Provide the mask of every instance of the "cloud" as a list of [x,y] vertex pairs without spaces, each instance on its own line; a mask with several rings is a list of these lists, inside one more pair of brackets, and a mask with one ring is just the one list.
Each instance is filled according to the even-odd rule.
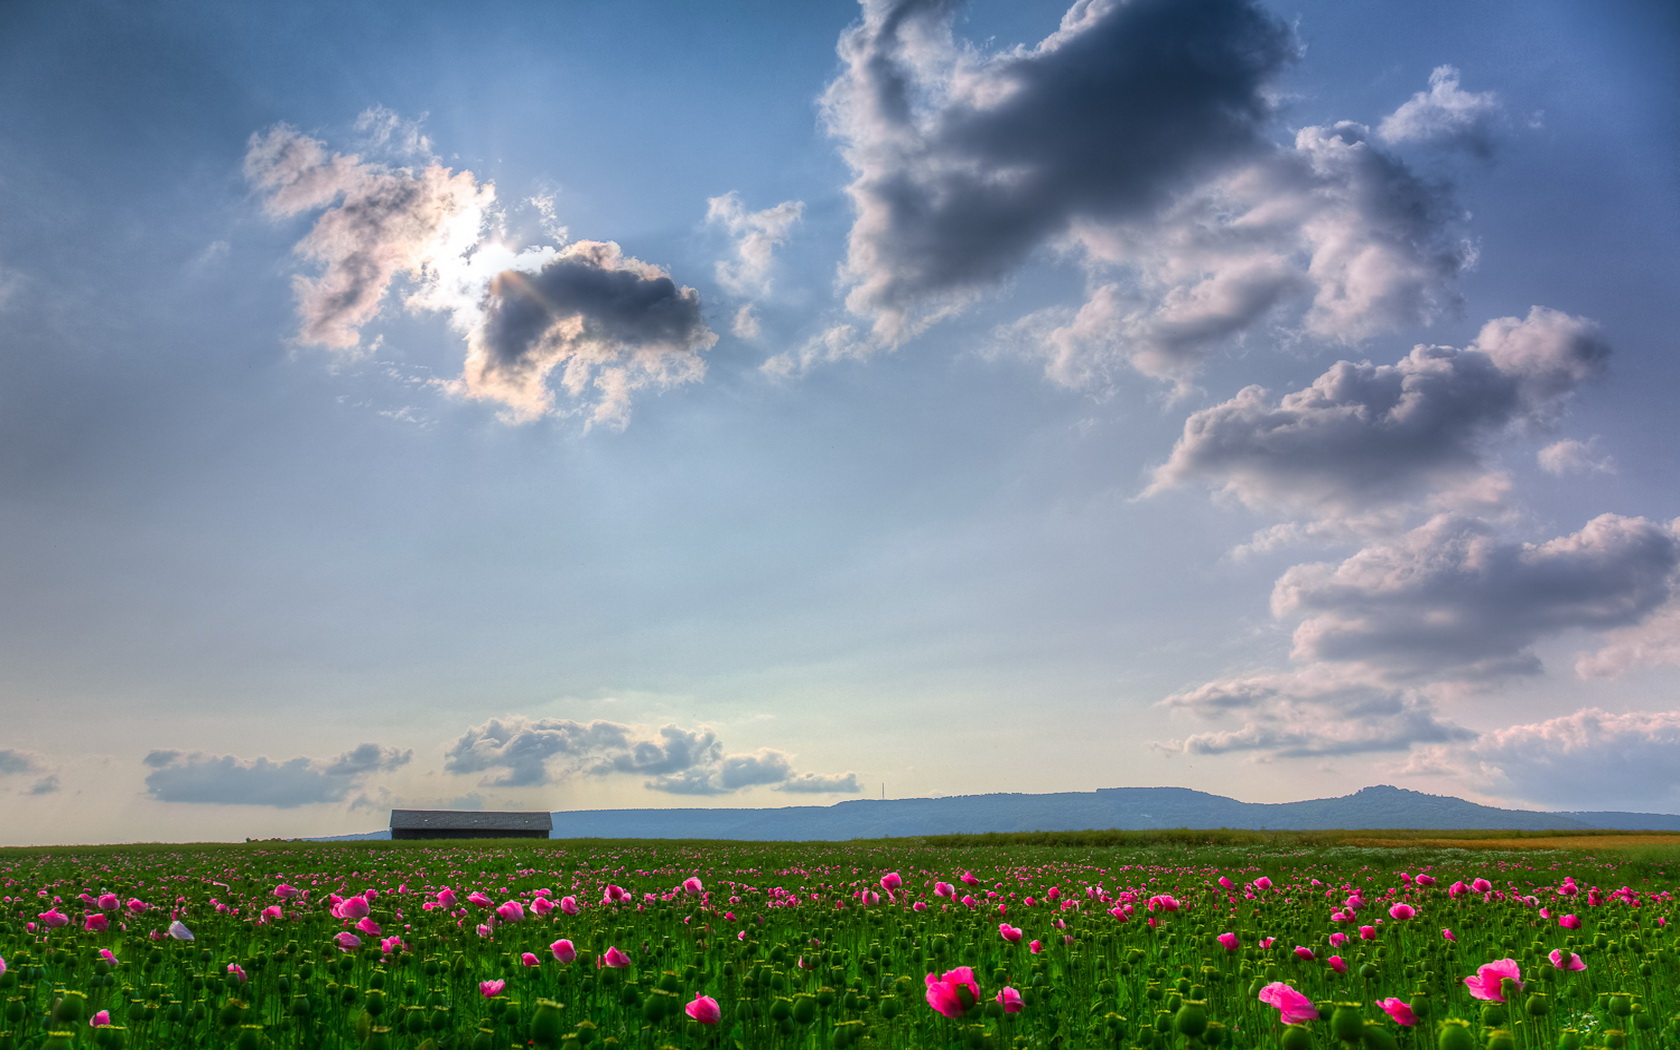
[[1338,517],[1419,500],[1439,506],[1488,504],[1502,499],[1507,483],[1489,457],[1493,441],[1515,430],[1544,428],[1555,423],[1576,388],[1603,373],[1609,351],[1591,321],[1536,305],[1524,319],[1509,317],[1489,321],[1469,347],[1418,346],[1393,366],[1339,361],[1305,389],[1277,398],[1260,386],[1246,387],[1233,398],[1190,414],[1167,462],[1156,469],[1146,495],[1195,480],[1251,508]]
[[238,805],[257,805],[284,808],[343,801],[369,774],[398,768],[411,760],[412,752],[365,743],[333,760],[318,760],[302,757],[276,762],[262,756],[252,759],[196,752],[157,750],[148,753],[142,762],[152,770],[146,777],[147,794],[158,801]]
[[1680,600],[1671,602],[1644,621],[1607,632],[1599,649],[1579,656],[1574,667],[1581,678],[1604,678],[1615,677],[1634,669],[1664,666],[1680,666]]
[[[376,106],[356,122],[370,148],[404,163],[384,163],[328,150],[326,144],[283,123],[250,138],[244,172],[275,218],[320,212],[295,251],[320,269],[315,276],[295,276],[300,342],[354,354],[362,346],[362,328],[375,320],[388,293],[399,278],[406,281],[405,309],[445,313],[468,345],[460,379],[436,385],[453,393],[502,405],[507,422],[526,422],[555,411],[551,376],[592,425],[625,426],[633,394],[699,380],[705,368],[698,355],[717,341],[701,319],[697,291],[676,284],[663,269],[629,256],[613,241],[591,241],[515,250],[493,226],[494,185],[479,182],[471,171],[454,172],[429,156],[430,142],[414,123]],[[797,201],[737,218],[746,230],[742,274],[756,275]],[[552,236],[563,237],[550,196],[530,198]]]
[[760,367],[766,374],[783,379],[803,375],[815,366],[845,360],[864,360],[880,349],[880,345],[849,323],[831,326],[812,336],[797,348],[770,357]]
[[[598,777],[621,774],[646,776],[645,788],[672,794],[720,795],[762,785],[834,784],[833,791],[857,791],[855,775],[796,774],[790,754],[771,748],[728,754],[712,729],[665,725],[652,732],[636,726],[602,720],[586,722],[513,716],[469,728],[446,752],[445,770],[455,774],[496,773],[480,782],[489,787],[522,787],[547,785],[574,775]],[[814,786],[786,790],[823,790]]]
[[1258,672],[1215,681],[1168,697],[1159,704],[1209,721],[1234,717],[1242,720],[1238,728],[1196,733],[1157,746],[1169,752],[1199,756],[1249,751],[1273,759],[1405,751],[1421,744],[1436,744],[1470,739],[1474,734],[1439,717],[1428,697],[1419,691],[1374,683],[1344,669],[1316,666],[1294,671]]
[[535,270],[508,268],[495,275],[468,333],[468,353],[459,389],[469,397],[503,403],[511,419],[521,421],[541,417],[554,407],[548,379],[558,373],[560,386],[574,399],[589,405],[589,422],[622,429],[627,421],[631,394],[646,388],[661,389],[698,380],[705,371],[699,353],[717,342],[701,318],[699,295],[694,289],[677,285],[663,269],[626,255],[615,242],[579,241],[546,255]]
[[1680,711],[1611,713],[1597,708],[1586,708],[1565,716],[1484,733],[1466,745],[1430,750],[1419,756],[1420,764],[1466,771],[1473,782],[1487,791],[1536,805],[1573,810],[1615,809],[1668,812],[1680,811]]
[[739,296],[762,296],[769,292],[774,249],[785,242],[793,226],[801,220],[804,208],[803,201],[791,200],[757,212],[748,212],[733,190],[721,196],[708,199],[707,223],[723,227],[734,239],[733,260],[719,260],[716,265],[717,280],[728,290]]
[[1299,617],[1292,655],[1296,660],[1357,665],[1387,680],[1472,680],[1500,675],[1537,673],[1541,666],[1529,647],[1541,638],[1572,629],[1605,630],[1639,624],[1665,603],[1674,591],[1673,573],[1680,564],[1680,534],[1675,526],[1604,513],[1577,532],[1537,544],[1501,539],[1485,521],[1445,514],[1401,536],[1371,544],[1340,563],[1300,564],[1286,571],[1273,588],[1272,611],[1278,618]]
[[1296,53],[1288,28],[1254,4],[1240,0],[1081,2],[1070,8],[1057,31],[1036,45],[989,53],[956,43],[951,30],[958,4],[942,0],[864,0],[862,22],[844,33],[838,46],[844,69],[823,96],[825,118],[855,176],[847,191],[856,212],[843,271],[851,311],[871,319],[876,340],[893,345],[967,304],[1077,222],[1111,223],[1147,215],[1196,182],[1263,148],[1262,131],[1273,115],[1267,85]]
[[1549,473],[1558,476],[1574,475],[1590,473],[1615,473],[1615,467],[1613,459],[1599,450],[1599,442],[1596,437],[1586,442],[1572,439],[1561,440],[1543,448],[1536,454],[1539,467]]
[[5,748],[0,750],[0,777],[29,776],[36,778],[24,794],[41,795],[53,793],[60,789],[59,778],[51,765],[37,753],[19,749]]
[[859,793],[862,789],[858,776],[854,771],[845,773],[828,775],[812,773],[799,774],[788,779],[777,785],[773,790],[797,793]]
[[1429,90],[1415,94],[1379,124],[1378,133],[1387,142],[1432,142],[1460,145],[1485,158],[1492,153],[1496,124],[1502,115],[1502,108],[1493,92],[1473,93],[1460,89],[1459,70],[1450,65],[1442,65],[1433,70],[1429,79]]
[[[480,186],[471,171],[455,173],[433,160],[418,167],[392,167],[329,151],[324,143],[283,123],[250,138],[244,164],[245,176],[265,197],[265,209],[274,217],[287,217],[307,212],[322,212],[294,250],[320,267],[317,276],[297,275],[293,281],[300,323],[298,339],[304,344],[351,352],[361,345],[361,328],[374,319],[392,283],[401,275],[418,284],[440,281],[446,272],[460,269],[480,241],[495,194],[493,185]],[[363,114],[367,128],[386,141],[404,133],[391,124],[395,114]],[[404,145],[423,146],[424,138]]]

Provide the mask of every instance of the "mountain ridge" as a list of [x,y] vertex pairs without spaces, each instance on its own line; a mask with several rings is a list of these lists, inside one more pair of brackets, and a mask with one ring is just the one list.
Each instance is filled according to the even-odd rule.
[[[827,805],[765,808],[554,810],[552,838],[631,838],[790,841],[829,841],[1000,832],[1195,829],[1314,830],[1359,829],[1456,830],[1680,830],[1680,815],[1613,811],[1543,811],[1507,809],[1385,785],[1373,785],[1344,796],[1279,803],[1252,803],[1181,787],[1117,787],[1084,792],[1003,793],[911,799],[851,799]],[[389,838],[389,831],[330,837],[335,841]]]

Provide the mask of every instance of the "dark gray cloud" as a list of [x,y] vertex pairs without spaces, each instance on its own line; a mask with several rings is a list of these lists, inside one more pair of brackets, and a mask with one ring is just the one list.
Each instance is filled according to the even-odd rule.
[[1580,531],[1540,543],[1523,543],[1500,537],[1487,522],[1445,514],[1404,535],[1372,544],[1342,562],[1296,565],[1279,578],[1271,600],[1274,616],[1302,618],[1293,635],[1296,660],[1356,665],[1389,679],[1467,680],[1540,670],[1530,646],[1543,637],[1571,629],[1604,630],[1638,624],[1662,607],[1674,591],[1674,572],[1680,564],[1680,536],[1674,527],[1606,513],[1587,523]]
[[1432,70],[1428,90],[1418,92],[1380,123],[1378,133],[1386,142],[1428,142],[1462,147],[1483,158],[1492,156],[1498,124],[1504,111],[1493,92],[1474,93],[1461,90],[1459,70],[1448,64]]
[[601,776],[624,774],[647,776],[644,787],[666,793],[696,795],[725,794],[756,786],[802,782],[813,786],[793,790],[825,790],[814,785],[831,783],[834,791],[857,790],[853,775],[796,774],[789,754],[769,747],[742,753],[727,753],[713,730],[666,725],[652,732],[631,725],[600,720],[584,722],[562,719],[529,719],[515,715],[469,728],[447,751],[445,770],[454,773],[496,773],[482,782],[491,787],[541,786],[572,775]]
[[1589,707],[1558,718],[1483,733],[1467,744],[1422,750],[1415,763],[1423,772],[1450,769],[1467,772],[1475,784],[1488,792],[1552,809],[1617,809],[1650,812],[1680,812],[1680,710],[1614,713]]
[[1535,306],[1523,320],[1511,317],[1490,321],[1467,348],[1419,346],[1395,365],[1339,361],[1305,389],[1277,398],[1259,386],[1246,387],[1232,399],[1192,413],[1167,462],[1155,470],[1149,493],[1192,481],[1202,482],[1250,507],[1342,516],[1424,498],[1443,505],[1498,501],[1506,485],[1488,456],[1493,440],[1518,428],[1543,428],[1555,422],[1569,396],[1583,383],[1603,373],[1609,351],[1591,321]]
[[0,749],[0,777],[29,776],[36,778],[24,794],[41,795],[53,793],[60,789],[59,778],[42,756],[30,751],[8,748]]
[[839,50],[845,69],[823,97],[827,120],[856,176],[848,189],[856,211],[845,268],[851,310],[873,318],[877,337],[894,343],[1008,275],[1031,251],[1083,221],[1111,223],[1148,214],[1187,187],[1262,149],[1262,133],[1273,115],[1266,86],[1296,53],[1288,27],[1246,0],[1084,0],[1070,8],[1057,31],[1037,45],[987,54],[957,44],[952,37],[953,0],[864,0],[862,22],[842,35]]
[[622,427],[627,420],[631,394],[643,388],[661,389],[700,379],[705,369],[700,353],[717,342],[701,317],[699,295],[694,289],[677,285],[663,269],[625,255],[615,242],[578,241],[545,256],[538,270],[505,269],[491,280],[479,317],[468,336],[469,348],[461,388],[469,396],[503,403],[513,419],[534,419],[554,408],[548,379],[557,373],[559,386],[573,398],[590,405],[590,422]]
[[[391,285],[401,275],[418,284],[440,280],[440,271],[464,267],[467,254],[479,243],[494,194],[492,185],[480,186],[471,171],[454,172],[433,161],[418,167],[391,167],[328,151],[324,143],[284,124],[251,136],[245,160],[245,178],[265,196],[265,208],[276,218],[321,211],[309,233],[295,246],[298,253],[320,267],[318,275],[294,277],[301,343],[351,351],[361,344],[360,328],[375,318]],[[377,118],[369,127],[391,138],[397,117],[386,110],[363,113],[363,119]]]
[[1169,751],[1199,756],[1248,751],[1271,758],[1327,757],[1409,750],[1417,746],[1468,740],[1475,734],[1440,718],[1429,698],[1416,690],[1381,685],[1322,666],[1293,671],[1261,672],[1211,682],[1165,698],[1160,706],[1189,713],[1204,721],[1240,719],[1237,728],[1198,732],[1160,746]]
[[364,744],[332,760],[317,760],[301,757],[279,762],[263,757],[244,759],[235,756],[158,749],[147,754],[142,762],[151,769],[146,778],[147,795],[159,801],[238,805],[257,805],[284,808],[343,801],[370,773],[398,768],[410,760],[412,753],[374,744]]

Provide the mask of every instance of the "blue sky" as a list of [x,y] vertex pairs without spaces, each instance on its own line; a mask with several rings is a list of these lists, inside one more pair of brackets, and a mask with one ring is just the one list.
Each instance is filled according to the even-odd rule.
[[0,777],[6,843],[328,834],[380,826],[390,806],[529,808],[826,804],[840,799],[1175,784],[1266,802],[1340,793],[1380,781],[1522,807],[1680,811],[1680,494],[1673,467],[1680,182],[1674,138],[1680,17],[1665,3],[1250,3],[1239,0],[1024,3],[869,0],[860,4],[8,4],[0,18]]

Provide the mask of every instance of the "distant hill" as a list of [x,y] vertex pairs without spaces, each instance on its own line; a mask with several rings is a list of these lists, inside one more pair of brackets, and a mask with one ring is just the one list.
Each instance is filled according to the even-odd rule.
[[[1383,785],[1368,787],[1348,796],[1283,803],[1251,803],[1184,788],[1107,788],[1091,792],[1036,794],[1004,793],[940,798],[844,801],[832,805],[753,809],[637,809],[554,812],[553,838],[689,838],[735,840],[833,840],[1028,831],[1135,830],[1190,828],[1301,830],[1374,829],[1583,830],[1680,830],[1680,815],[1613,812],[1550,812],[1504,809]],[[388,839],[388,831],[333,837],[338,840]]]

